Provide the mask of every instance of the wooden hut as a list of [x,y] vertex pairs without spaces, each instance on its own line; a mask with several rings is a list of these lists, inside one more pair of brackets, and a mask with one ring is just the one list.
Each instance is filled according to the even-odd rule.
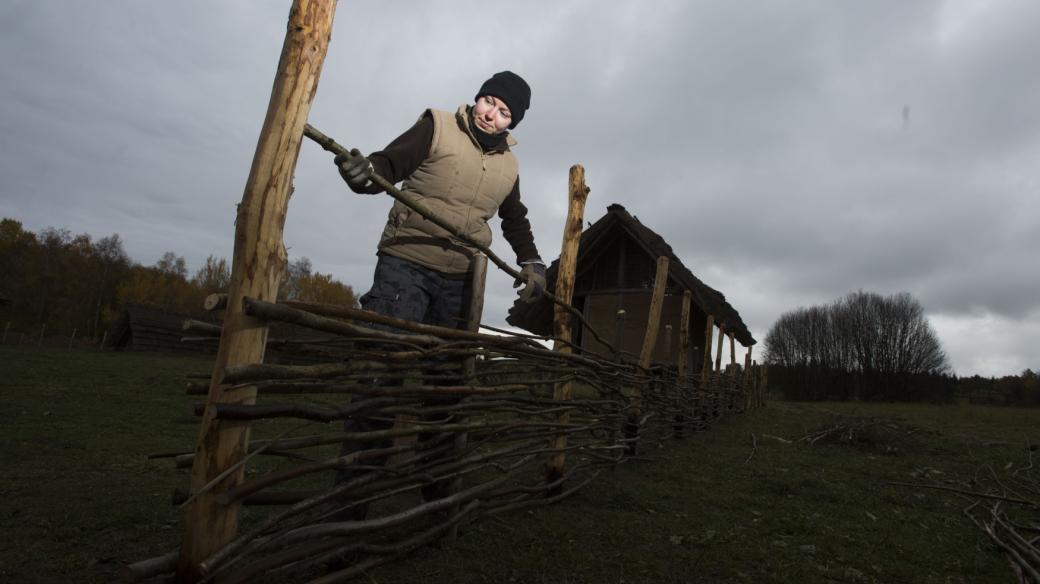
[[[690,321],[691,338],[689,360],[691,371],[698,371],[703,361],[705,332],[709,315],[742,345],[748,347],[756,343],[737,312],[726,300],[723,294],[707,285],[687,269],[662,237],[644,225],[619,204],[611,204],[605,215],[583,232],[580,242],[573,304],[596,331],[628,357],[636,358],[640,351],[646,329],[657,258],[663,256],[669,257],[669,270],[660,326],[653,361],[674,364],[677,356],[683,292],[688,290],[693,294]],[[553,304],[545,298],[530,304],[515,301],[506,322],[536,334],[551,335]],[[579,334],[575,342],[584,349],[598,351],[605,349],[589,334]],[[558,259],[547,270],[548,288],[554,289],[558,265]]]

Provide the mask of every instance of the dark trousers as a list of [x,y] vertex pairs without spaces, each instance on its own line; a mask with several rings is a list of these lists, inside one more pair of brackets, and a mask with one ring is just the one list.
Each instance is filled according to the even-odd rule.
[[[470,293],[469,278],[454,278],[406,260],[386,255],[379,255],[375,270],[372,288],[360,298],[362,308],[388,316],[426,324],[463,329]],[[389,429],[394,423],[388,420],[375,420],[362,415],[349,418],[344,422],[344,432],[363,432]],[[389,446],[388,441],[380,443],[361,443],[354,441],[347,441],[342,444],[341,457],[363,449]],[[335,482],[340,484],[356,476],[356,472],[348,468],[337,471]],[[377,381],[381,385],[398,385],[397,381]],[[360,508],[354,518],[364,518],[365,510]],[[371,328],[389,329],[380,325],[365,324]],[[365,396],[354,396],[353,402],[364,400]],[[440,403],[445,400],[435,400]]]

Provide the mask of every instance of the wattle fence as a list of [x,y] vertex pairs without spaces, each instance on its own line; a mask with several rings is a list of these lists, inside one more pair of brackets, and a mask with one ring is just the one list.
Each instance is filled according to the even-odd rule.
[[[225,423],[257,424],[284,417],[298,421],[279,436],[250,442],[247,454],[235,464],[264,469],[227,488],[216,480],[207,489],[224,505],[268,506],[269,512],[200,564],[201,581],[249,582],[262,575],[315,573],[309,567],[334,565],[337,569],[311,582],[341,582],[441,538],[481,518],[552,503],[589,484],[606,470],[639,454],[641,445],[655,445],[703,430],[722,417],[764,404],[766,368],[732,366],[683,379],[674,367],[653,366],[645,370],[635,363],[548,350],[542,340],[527,336],[499,336],[421,325],[351,308],[297,303],[269,303],[247,298],[244,313],[267,322],[284,322],[314,330],[315,340],[299,339],[294,351],[325,359],[318,365],[249,365],[227,368],[220,389],[230,395],[247,387],[257,390],[258,404],[213,404],[208,414]],[[130,582],[173,572],[176,552],[126,567],[122,576]],[[340,422],[353,416],[380,426],[362,431],[345,432]],[[572,385],[571,399],[556,400],[557,387]],[[177,466],[191,466],[195,454],[176,455]],[[340,443],[356,443],[356,450],[340,456]],[[207,387],[191,384],[188,393],[203,394]],[[332,477],[345,470],[349,476],[337,483]]]
[[[466,330],[428,327],[350,308],[275,302],[287,259],[282,235],[300,145],[305,135],[333,153],[348,154],[348,150],[306,124],[331,35],[336,0],[294,0],[267,112],[235,222],[235,251],[228,295],[207,299],[207,309],[225,311],[221,327],[188,326],[195,333],[220,335],[213,374],[208,385],[189,385],[189,392],[207,395],[194,450],[173,456],[177,464],[192,467],[190,488],[181,495],[185,511],[180,546],[175,552],[126,566],[121,575],[129,582],[173,574],[176,582],[245,582],[280,573],[293,580],[325,570],[311,582],[342,582],[447,535],[480,518],[557,501],[594,480],[605,470],[638,455],[640,445],[655,444],[705,428],[723,416],[763,403],[766,371],[751,362],[749,349],[743,367],[737,365],[730,332],[730,366],[720,371],[724,334],[720,334],[714,369],[706,356],[698,376],[687,375],[691,291],[685,290],[676,368],[651,364],[668,276],[668,257],[659,257],[644,346],[637,361],[625,359],[571,305],[586,189],[582,167],[571,167],[570,201],[556,288],[545,294],[555,306],[553,350],[534,337],[478,334],[482,306],[471,305]],[[520,273],[457,227],[443,221],[381,177],[371,176],[387,193],[464,244],[478,250],[513,279]],[[315,331],[313,337],[295,336],[280,343],[279,353],[299,355],[301,365],[264,363],[270,325],[280,321]],[[599,356],[571,345],[572,320],[611,351]],[[473,268],[472,298],[482,302],[485,267]],[[268,513],[238,517],[242,505],[276,506]],[[712,347],[713,316],[709,313],[704,348]],[[278,433],[268,439],[251,440],[251,431]]]

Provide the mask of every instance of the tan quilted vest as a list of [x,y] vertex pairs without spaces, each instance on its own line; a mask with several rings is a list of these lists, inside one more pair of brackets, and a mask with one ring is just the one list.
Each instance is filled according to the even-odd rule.
[[[401,190],[433,212],[486,246],[490,244],[492,236],[488,222],[511,191],[518,177],[518,161],[511,151],[484,153],[471,133],[466,105],[462,105],[455,114],[437,110],[426,110],[432,115],[434,131],[429,154],[412,175],[404,181]],[[450,234],[399,202],[394,203],[379,243],[380,251],[444,273],[457,274],[467,272],[475,249],[453,239]],[[511,146],[517,143],[507,135],[507,144]]]

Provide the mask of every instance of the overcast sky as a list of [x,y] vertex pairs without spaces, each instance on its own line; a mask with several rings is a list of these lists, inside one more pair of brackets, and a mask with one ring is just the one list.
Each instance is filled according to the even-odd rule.
[[[669,242],[688,268],[727,297],[760,342],[781,312],[831,301],[851,291],[909,292],[922,302],[958,374],[1004,375],[1040,367],[1040,210],[1038,206],[1040,159],[1040,3],[1029,0],[710,2],[672,1],[389,2],[344,0],[337,9],[331,45],[309,120],[336,140],[367,152],[382,148],[428,107],[455,110],[495,71],[513,69],[533,86],[532,108],[515,131],[524,194],[542,255],[549,261],[559,253],[570,165],[584,164],[591,192],[585,217],[594,222],[610,203],[620,203]],[[135,261],[153,265],[166,250],[185,256],[192,272],[211,254],[231,258],[235,214],[264,117],[291,1],[92,1],[0,0],[0,216],[18,219],[33,232],[51,226],[100,237],[118,232]],[[305,257],[362,293],[370,286],[376,245],[391,199],[353,195],[342,183],[327,154],[304,142],[284,234],[290,257]],[[514,293],[506,275],[490,274],[485,322],[501,326]],[[496,225],[495,252],[513,258]]]

